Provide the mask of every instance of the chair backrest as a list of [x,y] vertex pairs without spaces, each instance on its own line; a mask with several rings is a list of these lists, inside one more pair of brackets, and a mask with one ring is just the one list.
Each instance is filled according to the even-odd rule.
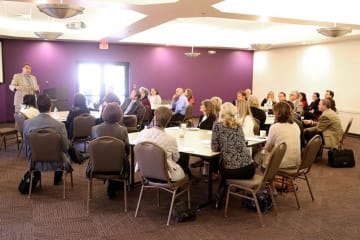
[[351,127],[353,120],[352,116],[348,123],[343,134],[342,138],[340,142],[340,147],[342,147],[344,141],[348,134],[349,130]]
[[136,115],[125,115],[123,121],[124,126],[125,126],[130,134],[130,132],[134,132],[138,131],[137,124],[137,119]]
[[120,173],[123,169],[124,165],[124,161],[126,154],[125,148],[125,144],[123,141],[113,137],[107,136],[103,136],[91,141],[89,145],[90,162],[92,163],[92,173]]
[[298,169],[298,170],[309,169],[313,162],[314,162],[322,144],[322,139],[320,135],[315,135],[315,136],[311,138],[311,139],[307,144],[304,150],[303,150],[301,163]]
[[38,129],[31,132],[28,139],[31,152],[31,158],[33,166],[37,162],[44,162],[63,161],[62,156],[62,139],[59,133],[52,129],[45,128],[43,129]]
[[20,113],[14,113],[14,118],[16,125],[16,127],[18,131],[22,136],[23,133],[23,129],[24,121],[26,120],[26,116],[24,114]]
[[144,178],[158,179],[164,181],[169,182],[168,167],[167,162],[167,158],[165,150],[156,144],[151,142],[143,142],[135,145],[134,149],[135,159],[137,160],[138,164],[141,174]]
[[184,118],[184,122],[185,121],[192,119],[193,107],[193,105],[189,104],[186,109],[186,110]]
[[141,126],[145,118],[146,112],[146,107],[142,104],[141,103],[139,107],[140,109],[140,113],[138,114],[137,125],[140,126]]
[[277,173],[282,160],[285,154],[287,147],[286,143],[284,142],[282,143],[281,143],[274,148],[270,154],[268,164],[264,173],[263,180],[262,184],[258,186],[260,187],[258,188],[263,188],[265,184],[269,181],[272,181],[274,177]]
[[74,118],[73,123],[73,139],[86,138],[90,138],[91,136],[92,131],[91,130],[93,126],[94,126],[96,121],[95,117],[87,113],[84,113]]

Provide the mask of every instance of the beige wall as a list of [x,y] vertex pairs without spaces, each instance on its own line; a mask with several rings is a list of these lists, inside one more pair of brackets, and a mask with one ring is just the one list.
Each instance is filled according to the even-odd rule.
[[360,134],[360,41],[352,40],[335,43],[276,49],[256,52],[254,56],[254,68],[253,93],[261,99],[265,97],[268,91],[273,90],[277,98],[278,91],[284,91],[288,95],[290,91],[295,90],[306,92],[309,103],[311,99],[312,92],[318,91],[323,99],[326,88],[335,91],[335,98],[338,110],[344,126],[350,117],[354,115],[354,122],[350,132],[356,133]]

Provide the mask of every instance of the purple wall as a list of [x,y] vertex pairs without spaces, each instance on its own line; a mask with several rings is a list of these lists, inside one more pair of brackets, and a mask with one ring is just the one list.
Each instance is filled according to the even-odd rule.
[[32,66],[32,72],[37,77],[41,89],[56,87],[68,88],[71,103],[72,97],[77,91],[77,62],[130,62],[130,87],[134,86],[157,87],[163,99],[170,99],[174,92],[176,87],[191,88],[196,99],[194,115],[199,115],[199,104],[204,99],[216,95],[221,97],[226,101],[232,101],[238,89],[252,88],[253,68],[253,51],[247,51],[216,49],[217,53],[213,55],[207,54],[207,49],[195,49],[202,54],[194,59],[186,57],[183,53],[190,50],[190,48],[116,44],[110,44],[109,50],[98,50],[98,43],[58,42],[53,42],[29,40],[3,40],[3,52],[4,84],[0,85],[0,122],[13,120],[13,93],[7,88],[14,73],[20,72],[23,64],[29,62]]

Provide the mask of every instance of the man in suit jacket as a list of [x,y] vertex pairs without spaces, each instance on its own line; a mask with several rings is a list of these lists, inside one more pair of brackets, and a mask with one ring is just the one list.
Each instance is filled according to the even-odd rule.
[[14,74],[13,78],[10,85],[9,84],[9,89],[14,92],[15,92],[14,101],[15,112],[17,113],[20,112],[21,106],[23,99],[24,96],[28,94],[34,95],[35,93],[39,92],[39,88],[36,77],[32,75],[31,74],[31,66],[28,64],[24,64],[23,68],[22,69],[22,73],[20,73]]
[[[141,95],[139,91],[134,89],[134,90],[131,91],[129,99],[128,97],[121,106],[122,112],[123,110],[124,115],[136,115],[137,119],[137,125],[141,125],[142,123],[141,121],[143,120],[144,116],[146,110],[143,104],[139,100]],[[125,117],[124,121],[124,125],[127,126],[126,119]]]
[[321,99],[319,105],[319,109],[322,113],[317,123],[312,120],[304,120],[304,124],[310,125],[313,127],[306,128],[304,129],[305,135],[308,141],[315,134],[321,132],[323,137],[325,147],[338,148],[341,139],[343,134],[341,123],[339,117],[336,112],[331,109],[331,101],[328,99]]
[[[27,156],[29,157],[29,161],[31,161],[31,151],[30,146],[28,140],[30,133],[34,130],[45,128],[52,129],[59,133],[62,139],[62,146],[63,156],[64,160],[68,163],[65,170],[70,171],[72,170],[69,159],[67,154],[68,148],[68,139],[66,129],[64,124],[56,120],[49,115],[50,110],[51,106],[51,100],[48,96],[44,94],[39,96],[37,102],[40,113],[39,115],[31,119],[27,119],[24,123],[23,133],[24,143],[27,150]],[[63,163],[54,162],[52,163],[46,163],[40,164],[35,166],[35,170],[41,171],[56,169],[54,179],[54,184],[57,185],[61,182],[62,178]]]

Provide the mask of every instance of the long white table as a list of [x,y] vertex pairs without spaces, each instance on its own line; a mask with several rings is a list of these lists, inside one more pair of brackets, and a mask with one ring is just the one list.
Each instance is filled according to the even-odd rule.
[[[66,121],[69,111],[59,111],[55,112],[50,112],[50,116],[57,120],[61,122],[66,122]],[[90,111],[90,114],[96,118],[100,118],[101,112],[97,111]]]
[[[205,205],[212,201],[212,167],[211,160],[220,154],[220,152],[213,152],[211,149],[211,141],[212,131],[197,129],[199,128],[189,128],[181,129],[178,127],[172,127],[170,128],[166,128],[165,131],[177,139],[178,146],[179,152],[188,154],[190,155],[202,157],[205,161],[209,161],[208,184],[208,201]],[[131,149],[131,155],[130,159],[131,163],[130,177],[131,185],[134,186],[134,166],[135,162],[133,149],[140,132],[128,133]],[[246,139],[247,143],[247,146],[252,146],[265,143],[267,138],[256,136],[251,138]],[[179,137],[182,130],[184,134],[184,138],[182,139]]]

